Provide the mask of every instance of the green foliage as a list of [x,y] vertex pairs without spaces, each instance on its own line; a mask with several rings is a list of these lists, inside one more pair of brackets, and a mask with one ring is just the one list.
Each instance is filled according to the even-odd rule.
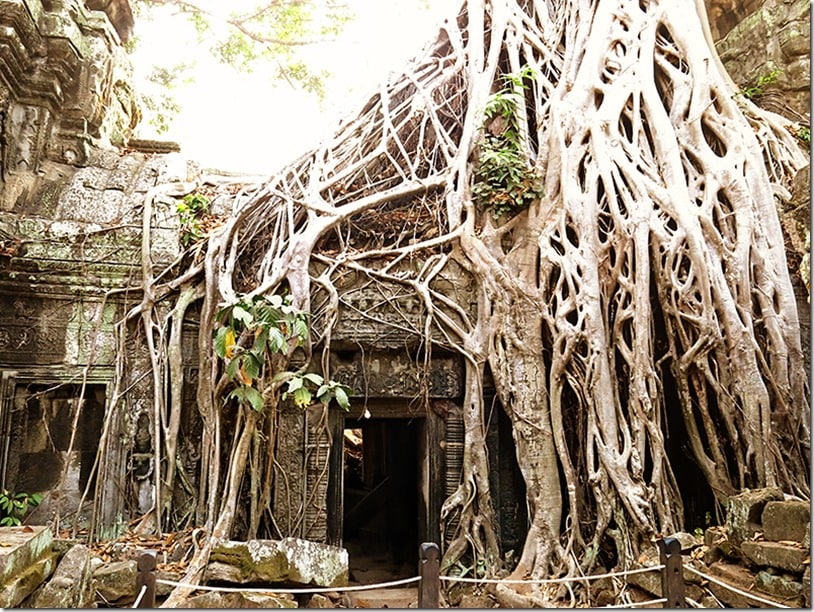
[[[276,294],[269,297],[259,296],[244,298],[222,309],[217,315],[222,324],[214,333],[214,345],[216,353],[226,364],[226,375],[235,387],[226,397],[250,406],[257,411],[262,411],[264,400],[259,384],[271,354],[285,354],[305,341],[310,333],[307,314],[293,307],[289,296],[284,297]],[[333,381],[325,382],[322,376],[312,373],[299,374],[286,371],[275,374],[272,382],[287,383],[287,389],[283,394],[283,399],[291,397],[297,406],[305,407],[311,404],[315,397],[326,406],[333,398],[346,411],[349,407],[350,388]]]
[[213,57],[222,63],[242,72],[251,72],[261,67],[265,73],[324,98],[324,84],[328,74],[324,71],[312,71],[302,52],[308,47],[336,37],[353,17],[347,4],[306,0],[284,0],[277,2],[257,2],[250,6],[242,4],[243,12],[236,11],[226,3],[210,8],[193,0],[141,0],[139,12],[146,16],[153,9],[172,7],[174,15],[184,15],[192,25],[201,44],[206,46]]
[[324,405],[328,405],[333,398],[339,406],[346,411],[350,408],[349,397],[352,393],[350,388],[335,381],[325,382],[323,377],[314,373],[294,374],[287,382],[287,391],[282,395],[283,399],[291,398],[297,406],[303,408],[311,405],[314,397]]
[[141,91],[141,101],[147,122],[154,128],[158,134],[163,134],[168,131],[172,122],[180,113],[181,109],[173,93],[173,88],[179,84],[189,84],[192,80],[190,73],[194,65],[182,61],[171,66],[153,66],[145,85],[145,91]]
[[743,88],[739,93],[749,99],[754,101],[763,95],[765,87],[775,82],[782,71],[778,69],[774,69],[770,73],[760,76],[756,84],[755,85]]
[[22,520],[30,508],[38,506],[44,497],[39,493],[30,494],[21,492],[15,494],[3,489],[0,493],[0,526],[18,526],[22,524]]
[[181,226],[181,242],[185,247],[204,238],[204,233],[202,227],[202,219],[204,214],[208,213],[209,209],[209,200],[205,196],[196,193],[184,196],[181,202],[176,205],[176,211],[179,215]]
[[514,214],[527,208],[534,199],[541,197],[543,190],[542,180],[529,163],[520,138],[520,128],[517,114],[527,86],[524,81],[535,78],[533,70],[528,65],[517,73],[504,75],[505,87],[492,95],[487,102],[484,111],[485,118],[483,139],[479,151],[478,163],[473,176],[472,192],[476,204],[492,212],[496,218],[504,214]]
[[800,126],[796,132],[795,135],[799,140],[807,146],[810,147],[810,126]]

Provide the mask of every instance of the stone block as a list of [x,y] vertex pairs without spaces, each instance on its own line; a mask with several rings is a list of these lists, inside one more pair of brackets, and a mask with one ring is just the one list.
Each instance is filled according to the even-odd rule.
[[93,602],[93,595],[90,585],[92,575],[91,566],[91,551],[87,546],[79,544],[70,548],[63,557],[50,580],[45,584],[34,594],[30,603],[31,608],[89,608]]
[[[753,589],[754,583],[754,575],[744,566],[720,562],[709,567],[709,574],[715,577],[722,582],[735,588],[747,592]],[[756,606],[755,601],[728,588],[710,581],[707,587],[717,599],[728,607],[746,609]]]
[[106,605],[115,604],[119,606],[126,604],[130,604],[135,601],[137,594],[136,586],[137,564],[135,560],[113,562],[102,565],[93,573],[92,584],[96,593]]
[[809,502],[801,501],[771,501],[766,504],[762,514],[762,520],[764,539],[771,541],[788,541],[803,542],[807,528],[810,524],[810,507]]
[[15,608],[30,595],[51,575],[57,562],[57,555],[49,551],[33,562],[29,564],[20,572],[11,576],[0,585],[0,608]]
[[805,570],[802,577],[802,586],[803,596],[802,607],[807,608],[812,608],[811,595],[811,572],[810,565],[808,565]]
[[348,553],[345,549],[296,538],[286,538],[282,540],[251,540],[247,542],[227,541],[214,547],[206,571],[206,580],[240,583],[263,582],[290,582],[323,586],[341,586],[348,583]]
[[729,498],[726,511],[726,522],[729,532],[729,538],[735,546],[739,546],[742,542],[753,539],[756,534],[762,531],[762,514],[767,503],[771,501],[782,501],[784,497],[783,493],[777,486],[754,490],[746,490],[739,494]]
[[297,604],[291,597],[280,595],[271,595],[247,592],[243,593],[231,593],[208,592],[186,599],[183,607],[191,609],[237,609],[260,608],[296,608]]
[[767,594],[767,598],[787,606],[796,607],[800,607],[802,602],[803,586],[801,582],[787,575],[777,575],[764,570],[757,573],[755,580],[755,588]]
[[51,552],[53,537],[49,528],[44,526],[18,526],[14,527],[0,527],[0,584],[4,583],[13,576],[21,573],[27,567],[40,558]]
[[808,554],[802,547],[778,543],[778,542],[754,541],[742,543],[741,549],[745,557],[754,564],[761,567],[771,567],[800,574],[805,570],[805,564]]

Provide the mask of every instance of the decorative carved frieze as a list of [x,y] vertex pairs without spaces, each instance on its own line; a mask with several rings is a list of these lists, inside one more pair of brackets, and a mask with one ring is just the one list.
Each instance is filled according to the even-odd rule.
[[[130,86],[130,64],[120,43],[130,35],[132,18],[126,0],[84,3],[77,0],[0,0],[0,129],[2,137],[2,177],[19,172],[37,172],[44,158],[80,167],[88,164],[91,145],[123,144],[141,119],[138,104]],[[118,21],[111,23],[106,10]]]

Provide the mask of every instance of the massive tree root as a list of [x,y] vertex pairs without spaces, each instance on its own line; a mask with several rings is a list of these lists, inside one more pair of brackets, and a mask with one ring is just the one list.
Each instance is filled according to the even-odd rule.
[[[704,16],[685,3],[649,0],[518,2],[467,2],[424,53],[388,83],[320,147],[237,199],[230,219],[210,237],[204,258],[183,282],[206,296],[201,307],[199,408],[205,425],[199,516],[218,538],[229,532],[247,458],[270,469],[273,416],[238,418],[232,447],[220,429],[223,381],[210,344],[217,308],[239,294],[260,295],[286,289],[298,307],[313,313],[313,345],[329,351],[331,330],[342,302],[342,278],[350,274],[420,298],[426,323],[413,331],[431,345],[459,352],[468,366],[464,415],[467,453],[459,489],[444,504],[443,517],[457,517],[457,529],[443,559],[446,568],[463,558],[499,558],[485,456],[483,374],[488,364],[500,402],[512,420],[518,460],[527,488],[530,531],[513,577],[549,577],[591,571],[609,540],[614,546],[613,562],[626,567],[659,535],[683,528],[682,492],[674,463],[685,460],[667,440],[678,435],[720,505],[740,489],[777,485],[790,494],[808,497],[809,398],[795,304],[776,209],[776,195],[807,158],[781,120],[736,96],[704,34]],[[523,75],[512,109],[526,166],[542,187],[525,205],[496,211],[472,195],[483,143],[486,105],[503,86],[506,74]],[[452,263],[476,280],[476,304],[464,304],[438,291],[436,279]],[[537,589],[524,602],[546,602],[556,594]],[[216,466],[226,456],[231,457],[226,484]],[[255,426],[269,435],[248,449]],[[255,472],[250,482],[269,482],[269,473]],[[222,509],[204,503],[225,494]]]

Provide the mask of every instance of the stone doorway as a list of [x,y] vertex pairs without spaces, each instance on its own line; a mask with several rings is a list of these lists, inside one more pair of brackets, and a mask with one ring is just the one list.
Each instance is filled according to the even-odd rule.
[[426,463],[426,418],[370,418],[372,419],[346,419],[344,435],[343,505],[343,544],[349,553],[351,579],[363,583],[373,583],[414,576],[417,570],[419,544],[427,539],[427,504],[421,491],[425,489],[426,471],[422,468]]
[[[79,510],[85,490],[84,507],[88,507],[93,499],[95,486],[93,468],[101,434],[106,398],[106,386],[101,384],[37,383],[5,380],[3,397],[0,406],[0,486],[12,492],[40,493],[44,495],[43,503],[26,516],[27,521],[45,523],[56,513],[67,520],[65,527],[73,521],[71,515]],[[79,522],[90,518],[79,513]]]

